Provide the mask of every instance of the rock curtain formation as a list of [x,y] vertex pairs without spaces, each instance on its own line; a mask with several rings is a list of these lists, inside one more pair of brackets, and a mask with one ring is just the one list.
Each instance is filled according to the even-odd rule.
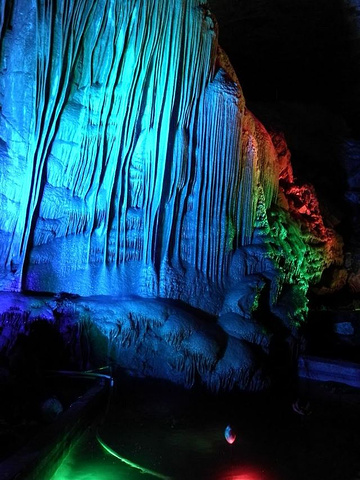
[[[218,380],[230,365],[240,364],[245,347],[237,344],[242,332],[259,332],[252,315],[263,305],[291,329],[305,318],[309,282],[318,281],[324,268],[342,256],[334,235],[322,224],[322,232],[309,228],[304,189],[295,190],[293,177],[278,187],[283,155],[259,121],[246,109],[242,89],[226,56],[217,43],[216,22],[203,2],[197,0],[1,0],[1,60],[0,83],[1,105],[0,144],[1,165],[0,182],[0,287],[2,291],[65,292],[82,296],[111,296],[119,299],[134,296],[171,299],[219,316],[218,328],[228,336],[228,363],[211,336],[194,339],[191,348],[196,359],[210,347],[212,362],[202,364],[202,371],[222,361]],[[170,339],[172,330],[194,331],[192,319],[185,328],[185,320],[175,316],[174,324],[161,324]],[[111,331],[108,319],[98,323],[102,329]],[[181,349],[181,335],[175,335],[177,349]],[[127,329],[132,325],[130,308]],[[129,341],[140,337],[129,333]],[[164,337],[158,328],[158,340]]]
[[221,287],[226,279],[234,248],[251,242],[255,212],[262,195],[267,208],[276,197],[277,187],[276,155],[269,139],[253,120],[245,120],[242,91],[218,47],[214,20],[199,1],[103,1],[84,0],[64,2],[51,1],[4,3],[1,88],[3,95],[1,135],[2,157],[1,197],[3,214],[1,218],[3,289],[55,291],[72,291],[82,295],[126,293],[194,298],[212,288]]

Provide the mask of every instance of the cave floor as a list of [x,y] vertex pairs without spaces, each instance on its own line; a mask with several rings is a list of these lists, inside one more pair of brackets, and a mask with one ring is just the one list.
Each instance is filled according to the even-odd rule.
[[[182,390],[172,385],[153,380],[128,380],[117,384],[104,420],[97,428],[91,427],[65,459],[52,480],[83,480],[88,479],[107,480],[123,478],[129,480],[157,478],[220,480],[354,480],[360,477],[360,430],[359,426],[360,410],[360,391],[342,384],[302,380],[298,386],[298,392],[301,397],[309,400],[312,414],[305,416],[293,412],[290,396],[284,391],[263,395],[225,395],[209,397],[200,392]],[[130,466],[104,450],[96,440],[97,432],[100,439],[117,454],[152,472],[151,474]],[[231,446],[225,441],[224,430],[229,423],[237,431],[237,439]]]

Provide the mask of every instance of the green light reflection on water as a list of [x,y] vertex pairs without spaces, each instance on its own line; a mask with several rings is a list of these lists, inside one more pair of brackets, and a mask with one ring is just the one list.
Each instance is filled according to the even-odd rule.
[[154,477],[138,471],[115,459],[110,454],[106,453],[98,443],[95,438],[87,438],[82,437],[64,458],[60,466],[50,480],[142,480],[146,480]]

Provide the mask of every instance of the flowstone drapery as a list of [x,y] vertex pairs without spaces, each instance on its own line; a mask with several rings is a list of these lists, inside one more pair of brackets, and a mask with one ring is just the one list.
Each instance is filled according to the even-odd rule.
[[[128,296],[156,297],[178,300],[212,314],[235,315],[218,323],[225,332],[230,320],[232,332],[241,335],[244,320],[251,323],[265,285],[269,285],[268,308],[289,325],[302,319],[306,310],[306,292],[310,281],[318,279],[336,255],[325,249],[329,238],[301,228],[302,217],[295,218],[290,206],[278,201],[280,157],[269,134],[255,117],[246,109],[241,88],[226,56],[217,43],[216,23],[205,5],[199,0],[20,0],[16,2],[1,0],[1,57],[0,88],[2,108],[0,130],[1,171],[0,176],[0,288],[4,291],[68,292],[82,296],[100,295],[121,298]],[[213,360],[201,368],[211,369],[227,357],[217,346],[212,352]],[[236,340],[228,342],[229,355],[237,358]],[[205,349],[206,336],[194,342],[193,350]],[[281,302],[284,291],[288,302],[287,310]],[[288,193],[281,187],[282,201]]]
[[77,2],[20,2],[3,25],[3,66],[1,80],[4,94],[1,126],[3,171],[1,185],[2,201],[2,266],[5,274],[2,288],[76,292],[83,295],[94,294],[130,293],[191,298],[224,284],[234,247],[250,243],[259,191],[263,191],[267,208],[275,198],[277,187],[276,157],[270,140],[253,125],[245,131],[244,102],[240,87],[217,44],[214,21],[199,1],[84,1]]

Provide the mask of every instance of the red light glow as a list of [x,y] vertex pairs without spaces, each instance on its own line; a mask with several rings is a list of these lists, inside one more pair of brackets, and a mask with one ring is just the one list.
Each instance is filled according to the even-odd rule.
[[274,478],[268,475],[264,470],[260,468],[256,468],[252,466],[239,466],[235,467],[233,466],[226,470],[221,472],[222,473],[216,476],[216,480],[274,480]]

